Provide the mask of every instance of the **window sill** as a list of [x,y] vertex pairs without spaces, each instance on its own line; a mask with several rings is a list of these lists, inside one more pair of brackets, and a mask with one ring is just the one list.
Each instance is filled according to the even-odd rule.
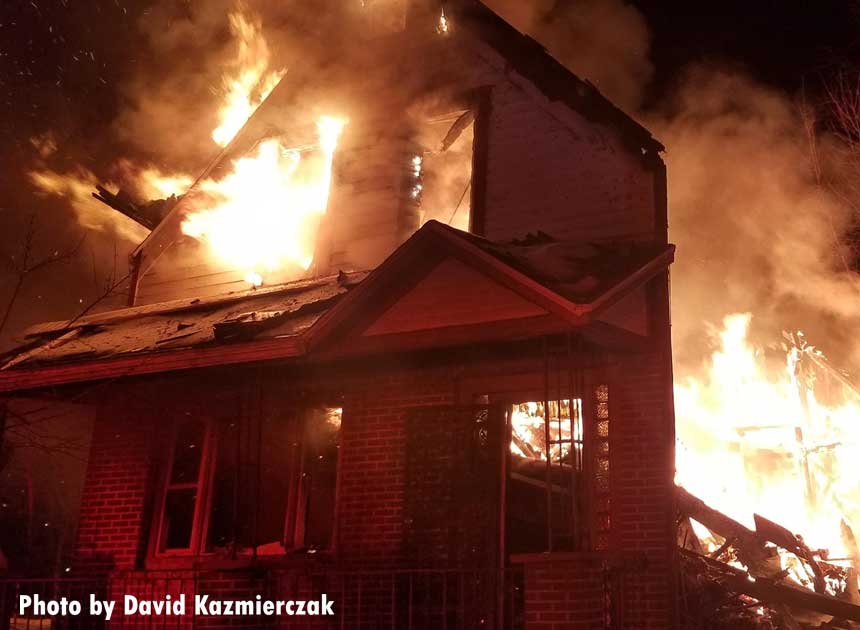
[[545,552],[514,554],[510,555],[510,563],[521,565],[535,565],[546,564],[570,566],[581,565],[599,566],[607,563],[611,566],[618,566],[634,564],[638,565],[646,562],[645,553],[632,551],[583,551],[577,552],[563,551]]
[[335,555],[331,550],[313,553],[301,552],[290,552],[285,554],[271,555],[259,555],[255,558],[251,555],[239,555],[235,558],[206,555],[201,556],[179,555],[174,556],[166,555],[147,558],[145,562],[145,570],[216,570],[267,569],[297,569],[317,567],[321,565],[332,565],[335,560]]

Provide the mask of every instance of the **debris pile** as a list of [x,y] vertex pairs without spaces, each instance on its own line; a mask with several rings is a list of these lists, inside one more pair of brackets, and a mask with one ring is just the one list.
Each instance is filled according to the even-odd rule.
[[[860,628],[860,592],[858,588],[857,556],[830,560],[826,550],[813,550],[806,545],[802,537],[758,515],[753,530],[712,508],[682,488],[677,487],[678,537],[680,572],[680,605],[685,627],[716,629],[788,629]],[[854,544],[848,545],[856,550],[853,534],[844,522],[845,535]]]

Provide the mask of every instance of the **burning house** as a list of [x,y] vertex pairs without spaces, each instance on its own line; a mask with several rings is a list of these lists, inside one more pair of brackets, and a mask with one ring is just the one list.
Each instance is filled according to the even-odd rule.
[[[774,523],[752,531],[676,488],[668,271],[675,252],[667,237],[666,173],[658,140],[478,1],[370,0],[321,14],[300,46],[314,62],[282,70],[250,65],[230,85],[220,124],[211,135],[221,152],[195,177],[151,174],[144,188],[165,197],[153,202],[101,186],[95,196],[150,231],[133,254],[123,305],[33,327],[0,367],[3,396],[49,397],[87,407],[96,418],[69,581],[38,582],[47,594],[97,591],[103,598],[211,595],[212,599],[299,598],[329,594],[338,627],[652,628],[727,627],[691,614],[719,596],[754,613],[763,598],[842,619],[858,619],[855,605],[825,593],[823,571],[811,551]],[[763,569],[750,574],[724,563],[732,548],[764,567],[768,545],[781,545],[817,571],[813,590],[789,590]],[[236,618],[113,617],[112,626],[232,625]],[[254,24],[237,12],[230,24],[239,37],[253,37]],[[265,617],[244,627],[281,627],[297,620]],[[320,34],[327,32],[360,34],[332,48]],[[691,590],[690,572],[708,586]],[[702,527],[717,535],[709,548]]]

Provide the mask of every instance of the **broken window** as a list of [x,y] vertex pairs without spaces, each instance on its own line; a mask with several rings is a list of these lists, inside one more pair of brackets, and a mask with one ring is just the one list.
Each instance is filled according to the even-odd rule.
[[178,427],[173,444],[164,498],[163,513],[158,546],[160,551],[188,551],[193,547],[196,530],[198,526],[198,505],[200,501],[204,472],[203,460],[206,449],[207,428],[205,422],[195,419],[183,423]]
[[[548,549],[575,549],[576,529],[579,524],[579,494],[583,464],[582,400],[561,399],[544,402],[530,401],[516,402],[509,407],[509,419],[511,427],[509,490],[511,505],[509,510],[512,552],[541,551]],[[525,506],[518,510],[517,505]]]
[[260,420],[260,426],[245,427],[235,419],[224,423],[217,429],[218,435],[210,503],[206,550],[212,552],[254,548],[265,553],[283,551],[284,520],[291,473],[291,440],[294,422],[289,416],[265,415]]
[[473,109],[451,113],[428,120],[421,126],[418,141],[422,148],[421,154],[414,157],[411,165],[414,181],[410,194],[419,201],[419,226],[432,219],[465,231],[470,229],[471,210],[472,164],[474,129],[474,114]]
[[[585,402],[580,398],[539,401],[516,401],[507,407],[511,438],[507,493],[508,551],[513,554],[554,550],[576,550],[588,547],[601,548],[607,541],[609,521],[609,391],[607,385],[597,385],[589,389],[591,397]],[[593,542],[588,543],[590,531],[594,533]],[[586,428],[586,416],[592,416]],[[593,510],[587,505],[594,500]]]
[[293,548],[305,548],[313,550],[330,548],[334,527],[336,482],[342,407],[317,407],[309,410],[306,418],[301,449],[301,459],[291,507],[292,521],[291,543]]
[[274,413],[265,413],[251,421],[227,420],[221,422],[193,420],[181,423],[176,430],[159,523],[157,550],[162,553],[207,553],[222,556],[279,554],[289,549],[328,549],[333,535],[341,407],[315,407],[298,414],[290,410]]

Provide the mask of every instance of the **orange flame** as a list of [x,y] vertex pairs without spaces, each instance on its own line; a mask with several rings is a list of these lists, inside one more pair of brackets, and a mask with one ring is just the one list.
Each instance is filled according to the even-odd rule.
[[824,358],[815,348],[794,346],[788,350],[784,369],[773,375],[764,364],[763,354],[749,343],[747,337],[751,314],[728,315],[718,336],[721,347],[712,355],[707,377],[680,379],[675,386],[678,449],[676,459],[676,481],[708,504],[753,529],[755,512],[803,536],[812,549],[827,549],[831,558],[843,558],[847,553],[841,525],[842,520],[860,536],[860,484],[852,467],[860,458],[860,398],[847,387],[824,402],[817,399],[813,380],[804,376],[803,364]]
[[215,256],[228,265],[260,274],[260,284],[264,270],[270,272],[288,265],[308,269],[313,260],[315,232],[320,218],[326,211],[331,178],[331,165],[338,139],[345,122],[331,117],[321,117],[317,125],[319,143],[312,148],[292,149],[284,147],[278,139],[268,139],[259,144],[255,154],[235,160],[233,171],[220,181],[208,180],[201,183],[200,189],[213,204],[189,214],[182,223],[182,232],[206,242]]
[[271,55],[266,41],[261,32],[260,26],[241,13],[235,13],[230,16],[231,31],[238,40],[238,49],[233,71],[225,74],[223,81],[226,92],[225,100],[219,111],[220,124],[212,132],[212,139],[221,146],[226,146],[283,77],[285,71],[268,71]]

